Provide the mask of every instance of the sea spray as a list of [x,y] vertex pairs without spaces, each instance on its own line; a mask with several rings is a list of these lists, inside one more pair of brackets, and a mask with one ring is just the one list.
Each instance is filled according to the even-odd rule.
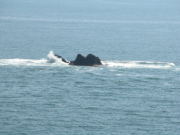
[[64,62],[63,63],[62,58],[58,58],[55,56],[53,51],[50,51],[48,55],[47,56],[47,62],[50,63],[55,64],[53,65],[66,66],[69,64]]

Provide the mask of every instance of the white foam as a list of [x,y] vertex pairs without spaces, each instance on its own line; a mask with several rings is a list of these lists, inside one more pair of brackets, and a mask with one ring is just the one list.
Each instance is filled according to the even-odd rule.
[[110,67],[116,67],[131,68],[158,68],[156,69],[163,68],[170,68],[176,65],[174,63],[164,62],[159,62],[143,61],[102,61],[103,64],[105,64]]
[[180,71],[180,67],[178,67],[174,69],[174,71],[179,72]]
[[66,63],[62,62],[62,59],[60,59],[55,56],[54,55],[53,51],[49,51],[51,52],[47,55],[48,59],[44,59],[44,58],[39,60],[29,59],[21,59],[17,58],[13,59],[0,59],[0,65],[3,66],[7,65],[20,66],[68,66],[68,63]]
[[14,59],[0,59],[0,65],[8,65],[23,66],[23,65],[26,66],[42,66],[46,64],[47,60],[45,59],[36,60],[30,59],[21,59],[18,58]]
[[116,76],[124,76],[121,74],[116,74]]

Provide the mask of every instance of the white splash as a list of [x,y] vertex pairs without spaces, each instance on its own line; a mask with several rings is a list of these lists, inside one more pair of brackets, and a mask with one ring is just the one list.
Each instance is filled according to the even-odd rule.
[[53,51],[50,51],[48,55],[47,54],[48,62],[53,63],[54,63],[59,60],[61,59],[59,59],[55,56],[54,55]]
[[63,62],[61,58],[57,58],[54,54],[53,51],[50,51],[48,55],[47,54],[48,59],[47,62],[50,63],[51,63],[58,66],[58,65],[61,66],[59,65],[64,66],[68,66],[68,63]]

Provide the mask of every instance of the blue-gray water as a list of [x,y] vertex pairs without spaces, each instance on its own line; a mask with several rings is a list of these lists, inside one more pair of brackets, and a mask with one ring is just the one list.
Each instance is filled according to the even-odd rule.
[[[0,0],[0,134],[5,135],[32,135],[36,134],[41,135],[50,134],[54,135],[65,134],[89,134],[116,135],[120,134],[125,135],[133,134],[180,135],[180,39],[180,0],[72,0],[38,0]],[[83,67],[69,66],[53,56],[53,53],[59,54],[68,60],[74,60],[79,53],[85,56],[90,53],[94,54],[100,58],[104,64],[109,64],[105,67]]]

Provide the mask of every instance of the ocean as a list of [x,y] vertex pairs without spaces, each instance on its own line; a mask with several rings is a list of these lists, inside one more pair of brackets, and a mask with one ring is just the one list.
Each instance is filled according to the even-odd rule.
[[[76,135],[142,135],[146,134],[161,135],[180,135],[180,37],[180,0],[174,0],[75,0],[38,0],[0,0],[0,134],[5,135],[43,135],[47,134],[56,135],[67,135],[71,134]],[[75,60],[77,54],[81,54],[85,56],[89,54],[93,54],[99,57],[105,66],[92,67],[84,66],[70,66],[54,56],[54,54],[60,55],[64,58],[69,61]]]

